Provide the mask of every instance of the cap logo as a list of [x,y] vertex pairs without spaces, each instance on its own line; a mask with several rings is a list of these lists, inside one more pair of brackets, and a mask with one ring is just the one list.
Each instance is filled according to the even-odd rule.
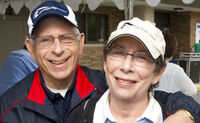
[[58,10],[66,13],[68,12],[64,10],[54,6],[46,6],[42,7],[36,10],[36,12],[35,12],[33,17],[34,19],[38,17],[39,15],[45,11],[50,10],[50,9],[53,10]]
[[152,34],[145,29],[139,26],[131,24],[132,23],[125,23],[125,25],[124,23],[120,29],[123,29],[124,27],[128,28],[126,27],[133,27],[139,29],[137,30],[141,30],[146,33],[155,41],[156,41],[156,40]]
[[120,29],[124,29],[123,28],[128,26],[131,27],[133,25],[129,23],[126,23],[122,25]]

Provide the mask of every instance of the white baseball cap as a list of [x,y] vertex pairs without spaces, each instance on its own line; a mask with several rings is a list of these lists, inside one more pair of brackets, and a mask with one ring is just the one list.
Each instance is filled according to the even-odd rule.
[[116,40],[117,38],[125,36],[130,36],[135,38],[139,40],[145,47],[149,52],[154,59],[156,59],[161,55],[164,60],[165,49],[166,45],[163,34],[162,33],[154,24],[148,21],[144,21],[138,18],[134,17],[133,19],[121,21],[118,25],[117,29],[113,32],[111,34],[106,45],[108,46]]
[[78,27],[78,23],[77,23],[75,15],[73,11],[70,6],[60,3],[62,2],[52,1],[46,1],[44,2],[39,5],[31,12],[29,16],[28,20],[27,24],[28,22],[29,36],[33,35],[32,34],[32,32],[37,22],[38,22],[43,18],[49,15],[56,15],[62,17],[67,20],[71,23],[76,27]]

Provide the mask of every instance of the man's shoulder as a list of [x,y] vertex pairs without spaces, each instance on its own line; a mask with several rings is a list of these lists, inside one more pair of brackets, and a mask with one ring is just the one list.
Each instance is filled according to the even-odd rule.
[[105,91],[107,88],[106,82],[105,75],[103,71],[99,70],[92,69],[84,66],[81,66],[81,67],[85,73],[89,81],[97,88],[103,91]]
[[0,96],[0,116],[5,112],[12,108],[14,105],[15,109],[17,107],[19,107],[24,104],[23,102],[27,100],[27,98],[29,91],[31,87],[32,81],[30,80],[33,80],[32,73],[32,74],[31,74],[16,84],[12,87],[7,90],[4,94]]
[[91,68],[85,66],[81,66],[81,67],[87,75],[94,76],[99,76],[104,77],[104,72],[100,70],[95,69],[91,69]]

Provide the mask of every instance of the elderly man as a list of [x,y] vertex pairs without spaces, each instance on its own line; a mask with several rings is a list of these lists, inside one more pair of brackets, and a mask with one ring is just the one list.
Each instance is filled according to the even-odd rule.
[[[79,66],[78,63],[79,56],[81,55],[84,44],[84,34],[79,32],[77,23],[75,17],[75,15],[69,6],[60,3],[55,1],[46,1],[38,6],[31,12],[28,20],[29,36],[25,42],[28,49],[32,57],[38,63],[38,69],[6,92],[0,98],[0,122],[14,123],[18,122],[22,123],[37,122],[45,123],[66,122],[69,115],[78,105],[97,95],[102,95],[107,88],[104,75],[102,72]],[[185,107],[181,107],[173,109],[173,113],[180,108],[187,109],[187,103],[186,103]],[[191,99],[187,100],[184,99],[181,101],[190,103]],[[169,96],[167,99],[166,105],[171,100]],[[196,115],[197,110],[193,115]],[[177,103],[173,104],[177,106]]]
[[29,36],[25,42],[28,49],[33,59],[37,62],[39,69],[17,84],[1,97],[0,108],[0,122],[5,122],[14,123],[18,122],[22,123],[35,122],[39,122],[43,123],[48,122],[63,122],[74,107],[86,99],[101,93],[105,91],[107,87],[104,82],[105,81],[103,73],[98,71],[92,70],[85,67],[80,67],[78,64],[78,57],[81,55],[84,44],[84,34],[79,32],[77,23],[75,17],[75,15],[69,6],[53,1],[48,1],[43,3],[33,10],[28,18]]

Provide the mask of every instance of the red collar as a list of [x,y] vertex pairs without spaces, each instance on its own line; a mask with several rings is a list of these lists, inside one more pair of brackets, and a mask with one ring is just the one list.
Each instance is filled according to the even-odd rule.
[[[33,83],[32,83],[30,91],[27,97],[30,100],[40,104],[43,105],[45,100],[46,95],[43,89],[40,78],[40,74],[39,69],[37,69],[34,76]],[[85,73],[82,68],[78,65],[77,68],[76,73],[77,71],[76,85],[75,87],[81,98],[81,99],[88,95],[91,91],[95,89],[95,87],[88,79]]]

